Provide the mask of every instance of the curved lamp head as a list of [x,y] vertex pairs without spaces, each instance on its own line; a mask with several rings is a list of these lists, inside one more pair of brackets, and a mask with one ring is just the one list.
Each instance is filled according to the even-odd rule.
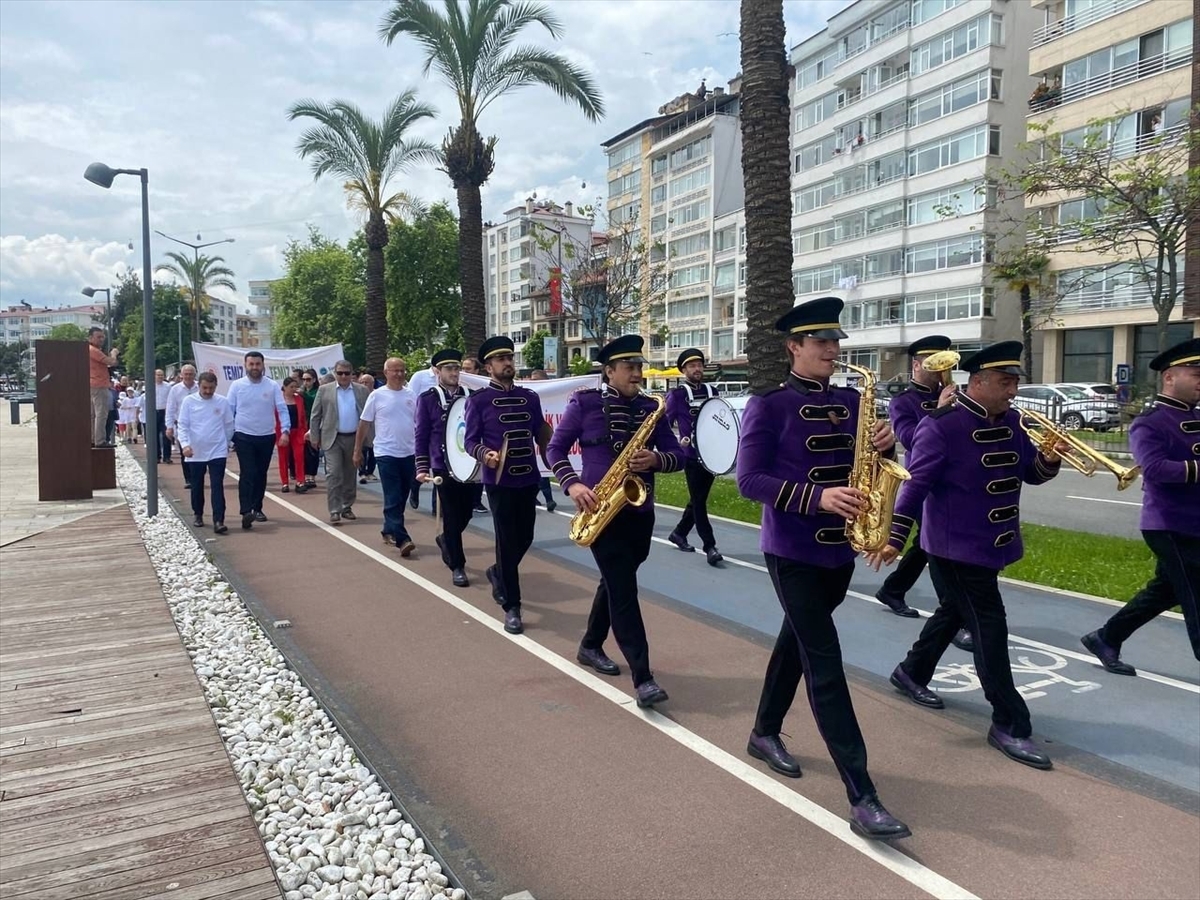
[[84,296],[93,297],[97,292],[95,288],[89,287],[84,287],[81,292]]
[[110,188],[118,171],[102,163],[97,162],[89,165],[85,171],[84,176],[86,180],[104,188]]

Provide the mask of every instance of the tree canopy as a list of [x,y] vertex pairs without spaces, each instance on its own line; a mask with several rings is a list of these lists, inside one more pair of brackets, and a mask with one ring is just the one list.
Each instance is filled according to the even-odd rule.
[[389,350],[406,354],[415,349],[432,347],[444,333],[444,344],[461,347],[462,312],[457,245],[458,227],[456,217],[444,203],[438,203],[429,209],[415,214],[410,221],[397,221],[392,224],[388,244],[384,251],[388,306]]
[[[180,337],[182,337],[182,362],[191,359],[192,323],[188,315],[177,321],[184,298],[183,289],[173,284],[155,283],[153,297],[155,352],[155,368],[165,368],[180,361]],[[114,337],[114,346],[120,348],[120,365],[124,372],[134,377],[144,378],[143,308],[140,304],[126,314],[122,322],[118,340]],[[211,326],[207,313],[201,313],[202,336],[206,337]]]
[[61,323],[52,327],[48,334],[47,338],[51,340],[59,340],[78,341],[87,339],[87,331],[80,326],[74,323]]
[[315,227],[311,226],[305,241],[291,240],[283,252],[286,275],[271,284],[273,322],[272,339],[275,346],[296,348],[341,342],[347,359],[361,365],[365,360],[365,257],[326,237]]

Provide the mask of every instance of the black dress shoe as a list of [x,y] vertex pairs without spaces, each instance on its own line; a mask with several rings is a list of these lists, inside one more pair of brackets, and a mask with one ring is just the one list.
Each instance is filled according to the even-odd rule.
[[761,736],[752,731],[747,746],[747,753],[752,757],[766,762],[770,769],[788,777],[799,778],[802,774],[799,764],[787,750],[779,736]]
[[919,617],[919,612],[906,604],[903,596],[896,596],[880,590],[875,596],[877,600],[889,608],[895,615],[910,618]]
[[668,536],[668,540],[680,550],[684,552],[695,552],[695,548],[682,536],[673,531]]
[[419,494],[410,494],[408,502],[411,508],[415,510],[419,508]]
[[548,512],[553,513],[556,509],[558,504],[553,500],[547,502],[546,508]]
[[298,483],[295,488],[295,493],[300,494],[306,493],[310,488],[310,486],[304,483]]
[[880,802],[876,794],[868,794],[858,800],[852,807],[850,822],[852,831],[864,838],[872,840],[895,840],[911,836],[911,831],[906,824],[892,816]]
[[1097,657],[1106,671],[1116,674],[1131,676],[1136,676],[1136,669],[1131,665],[1120,660],[1120,650],[1104,643],[1097,630],[1081,637],[1081,644]]
[[912,702],[924,707],[934,709],[943,709],[945,704],[943,700],[935,693],[931,691],[926,687],[918,684],[898,665],[890,677],[890,683],[900,691],[908,696]]
[[254,514],[252,512],[241,515],[241,526],[243,530],[248,530],[252,528],[255,518]]
[[485,574],[492,588],[492,595],[495,602],[503,606],[505,602],[502,583],[496,570],[494,564],[486,569]]
[[204,520],[202,515],[195,515],[193,525],[198,528],[205,526]]
[[617,664],[610,659],[601,649],[586,648],[581,646],[577,652],[577,661],[582,664],[591,668],[601,674],[615,676],[620,674],[620,670]]
[[399,542],[399,553],[400,557],[409,558],[416,548],[414,543],[410,540],[407,540]]
[[487,514],[489,513],[489,509],[481,504],[476,504],[472,510],[474,513]]
[[254,521],[257,522],[266,522],[269,520],[261,510],[257,510],[253,513]]
[[439,550],[443,563],[449,567],[453,568],[451,565],[449,557],[445,549],[442,535],[435,535],[435,543]]
[[988,743],[1009,758],[1028,766],[1043,770],[1052,769],[1053,765],[1048,755],[1038,749],[1030,738],[1017,738],[1004,732],[996,726],[992,724],[987,736]]
[[648,708],[657,703],[666,702],[669,698],[667,694],[652,678],[635,687],[637,707]]
[[953,645],[963,651],[969,653],[973,653],[975,646],[973,637],[970,631],[965,628],[960,628],[952,640]]
[[453,584],[457,587],[468,587],[470,583],[465,571],[461,568],[456,568],[452,570],[452,578]]
[[723,562],[723,556],[715,546],[705,550],[707,561],[710,566],[717,567]]
[[227,533],[228,529],[223,520],[218,521],[214,521],[213,529],[216,534],[221,535]]
[[521,612],[518,606],[504,612],[504,628],[506,632],[516,635],[523,633],[523,625],[521,617]]

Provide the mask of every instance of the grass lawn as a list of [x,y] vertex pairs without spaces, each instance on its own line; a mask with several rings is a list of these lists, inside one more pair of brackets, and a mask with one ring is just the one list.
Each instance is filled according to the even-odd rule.
[[[1143,541],[1087,533],[1025,523],[1021,525],[1025,554],[1022,560],[1004,570],[1003,574],[1007,577],[1127,602],[1150,579],[1154,570],[1153,556]],[[731,478],[718,478],[713,485],[708,507],[711,514],[754,524],[761,522],[761,504],[742,498]],[[670,505],[684,507],[689,497],[682,472],[656,477],[658,501]]]

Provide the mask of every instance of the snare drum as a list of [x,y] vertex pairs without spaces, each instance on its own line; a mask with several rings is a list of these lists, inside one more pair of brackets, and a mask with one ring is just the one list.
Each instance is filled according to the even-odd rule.
[[740,437],[740,422],[734,409],[727,401],[719,397],[712,397],[702,403],[698,410],[693,429],[693,442],[701,465],[712,474],[720,476],[729,472],[735,467]]
[[451,476],[457,481],[463,483],[478,483],[480,479],[480,463],[466,451],[465,442],[467,395],[454,400],[448,407],[443,446],[444,457]]

